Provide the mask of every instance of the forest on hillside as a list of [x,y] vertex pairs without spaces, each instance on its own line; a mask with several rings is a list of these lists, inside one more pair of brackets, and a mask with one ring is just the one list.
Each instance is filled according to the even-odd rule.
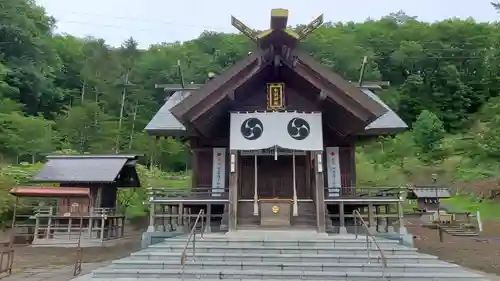
[[[43,160],[43,155],[54,153],[122,153],[133,152],[145,154],[143,165],[152,151],[151,140],[144,131],[144,127],[164,102],[165,92],[154,88],[155,83],[180,83],[177,61],[182,63],[185,81],[204,84],[208,72],[220,73],[248,54],[255,46],[244,35],[205,31],[198,38],[185,42],[162,42],[141,50],[133,38],[126,40],[121,47],[111,47],[101,38],[77,38],[70,35],[53,33],[57,22],[32,0],[3,0],[0,11],[0,160],[4,167],[0,173],[0,182],[20,182],[13,167],[22,162],[34,163]],[[358,80],[362,58],[368,56],[368,66],[364,80],[382,80],[391,82],[391,87],[379,93],[383,100],[396,111],[412,128],[409,132],[362,145],[357,153],[359,184],[401,184],[410,181],[423,181],[435,172],[450,181],[495,178],[500,170],[500,76],[500,23],[480,23],[472,19],[450,19],[432,23],[424,22],[398,11],[381,19],[344,23],[328,22],[309,36],[299,47],[313,55],[318,61],[350,80]],[[155,154],[159,170],[166,172],[185,171],[190,147],[173,139],[161,140]]]

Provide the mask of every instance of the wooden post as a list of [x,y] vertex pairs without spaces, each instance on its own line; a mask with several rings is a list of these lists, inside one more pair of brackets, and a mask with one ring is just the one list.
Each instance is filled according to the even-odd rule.
[[154,232],[156,231],[155,224],[155,204],[151,202],[150,203],[149,221],[149,228],[148,226],[147,232]]
[[371,230],[375,229],[375,225],[373,213],[374,213],[374,207],[372,203],[369,203],[368,206],[368,222],[370,230]]
[[179,210],[179,216],[177,216],[177,226],[178,224],[181,228],[184,227],[184,205],[181,201],[179,204],[178,212]]
[[293,206],[292,215],[294,216],[298,216],[298,201],[297,196],[296,177],[296,158],[294,150],[292,153],[292,163],[293,169],[292,173],[293,183]]
[[375,208],[375,217],[376,227],[376,231],[379,232],[379,226],[381,225],[381,221],[382,221],[380,218],[380,206],[376,205]]
[[93,237],[92,233],[93,229],[93,225],[94,221],[93,219],[94,209],[93,207],[90,207],[89,210],[88,228],[88,235],[89,239],[92,239]]
[[51,238],[51,231],[52,221],[53,207],[50,207],[49,212],[48,223],[46,231],[47,231],[47,236],[44,238],[49,239]]
[[168,232],[173,231],[172,220],[172,207],[169,205],[167,205],[166,208],[166,215],[168,215],[167,220],[167,227],[166,231]]
[[347,232],[347,230],[345,226],[345,209],[344,202],[339,202],[339,207],[340,223],[339,234],[346,234]]
[[237,223],[237,218],[238,190],[238,184],[237,186],[238,180],[238,151],[234,150],[230,150],[230,162],[229,185],[229,231],[236,231]]
[[306,156],[304,156],[306,160],[306,172],[305,176],[306,182],[306,194],[310,195],[312,190],[311,183],[311,160],[310,162],[311,156],[311,152],[307,151]]
[[103,213],[101,216],[100,234],[100,242],[102,243],[104,241],[104,237],[105,223],[105,218]]
[[210,231],[211,233],[211,203],[209,203],[207,204],[206,221],[206,227],[205,232],[209,233]]
[[198,151],[197,149],[192,151],[192,162],[191,166],[192,170],[191,182],[192,180],[191,187],[195,190],[196,190],[198,183],[198,177],[197,179],[198,171],[198,157],[199,149]]
[[318,233],[326,233],[325,222],[325,212],[324,189],[324,180],[323,167],[324,169],[323,161],[322,152],[316,152],[315,159],[315,169],[316,197],[316,207],[317,225],[317,229]]
[[389,228],[390,224],[390,220],[389,215],[391,215],[391,210],[390,205],[385,205],[385,211],[386,215],[385,222],[386,220],[385,231],[386,232],[388,233],[390,229]]
[[[178,209],[175,205],[171,207],[171,215],[172,225],[172,229],[176,231],[178,226],[178,221],[177,216],[178,214]],[[175,215],[176,217],[174,217]]]
[[255,154],[254,157],[254,195],[253,210],[253,214],[254,216],[258,216],[259,215],[258,198],[258,169],[257,154]]
[[69,218],[68,221],[67,231],[68,233],[68,240],[72,239],[71,238],[71,232],[72,222],[72,218]]

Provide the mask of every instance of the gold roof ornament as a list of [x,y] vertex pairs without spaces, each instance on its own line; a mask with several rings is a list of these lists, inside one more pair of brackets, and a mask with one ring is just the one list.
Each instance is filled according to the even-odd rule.
[[[269,29],[259,32],[249,27],[241,21],[233,16],[231,18],[231,24],[242,33],[256,43],[262,48],[267,48],[270,43],[278,37],[293,45],[298,41],[303,39],[312,32],[323,24],[323,16],[322,14],[309,23],[301,30],[297,32],[287,27],[289,13],[287,9],[271,9],[271,17]],[[285,35],[278,35],[283,34]]]

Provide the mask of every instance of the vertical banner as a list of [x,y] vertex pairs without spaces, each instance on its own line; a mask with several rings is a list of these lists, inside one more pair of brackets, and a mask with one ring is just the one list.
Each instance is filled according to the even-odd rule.
[[225,175],[226,153],[226,148],[213,148],[213,162],[212,185],[212,196],[216,197],[220,197],[225,191],[225,182],[226,184]]
[[340,196],[341,184],[341,174],[339,156],[339,147],[326,147],[327,169],[327,177],[328,193],[328,197],[336,197]]

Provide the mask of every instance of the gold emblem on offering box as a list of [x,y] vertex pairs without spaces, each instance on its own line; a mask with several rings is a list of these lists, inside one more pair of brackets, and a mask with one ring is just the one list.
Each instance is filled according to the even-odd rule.
[[280,110],[284,109],[285,105],[284,87],[284,83],[270,83],[268,84],[267,85],[267,109],[270,110]]
[[275,214],[277,214],[279,212],[280,208],[277,206],[273,206],[272,208],[272,212]]

